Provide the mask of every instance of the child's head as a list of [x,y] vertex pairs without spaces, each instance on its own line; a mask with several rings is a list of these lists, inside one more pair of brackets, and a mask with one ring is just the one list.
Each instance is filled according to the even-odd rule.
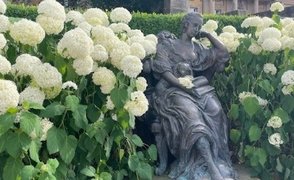
[[175,75],[178,77],[193,76],[193,72],[190,66],[188,65],[190,64],[184,63],[178,63],[175,67]]

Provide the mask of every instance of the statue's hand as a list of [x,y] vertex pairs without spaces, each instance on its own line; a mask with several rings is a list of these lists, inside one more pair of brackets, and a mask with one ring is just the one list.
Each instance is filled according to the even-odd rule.
[[187,89],[189,88],[186,88],[186,92],[192,96],[195,97],[200,98],[200,96],[197,91],[193,88]]
[[196,39],[204,38],[209,36],[209,33],[204,31],[199,31],[199,32],[196,37]]

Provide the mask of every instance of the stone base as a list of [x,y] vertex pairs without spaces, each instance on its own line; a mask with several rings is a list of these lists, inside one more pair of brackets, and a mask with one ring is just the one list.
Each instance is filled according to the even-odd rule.
[[[259,180],[259,178],[251,178],[250,175],[249,171],[246,167],[239,165],[234,165],[234,167],[238,173],[239,177],[239,180]],[[154,176],[153,180],[170,180],[170,177],[169,179],[167,175],[165,176]],[[228,180],[232,180],[230,179],[225,179]]]

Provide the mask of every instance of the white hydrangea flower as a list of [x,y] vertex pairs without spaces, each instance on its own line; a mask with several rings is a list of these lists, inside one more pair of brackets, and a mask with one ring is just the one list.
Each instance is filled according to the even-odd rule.
[[42,90],[45,94],[46,95],[46,99],[53,99],[59,95],[62,89],[62,84],[57,84],[56,86],[48,88],[42,88]]
[[265,28],[267,28],[275,24],[276,24],[274,20],[268,17],[263,17],[262,19],[263,23],[262,27]]
[[238,48],[240,44],[239,40],[235,38],[233,34],[228,32],[224,32],[219,35],[218,39],[222,42],[229,52],[235,52],[237,48]]
[[0,14],[5,14],[7,7],[5,3],[4,4],[3,0],[0,0]]
[[108,27],[112,29],[114,33],[120,33],[127,32],[131,29],[130,28],[127,24],[123,23],[113,23]]
[[136,91],[131,93],[131,99],[128,101],[126,103],[124,107],[125,109],[135,116],[142,116],[148,109],[148,105],[149,105],[148,101],[146,97],[142,91]]
[[230,25],[223,27],[222,32],[234,33],[238,33],[237,32],[236,28]]
[[115,87],[116,81],[116,77],[114,73],[110,70],[104,67],[98,67],[94,73],[93,74],[92,78],[95,85],[101,85],[100,90],[101,88],[102,93],[107,94],[109,94],[114,87]]
[[70,57],[74,59],[81,58],[83,58],[90,55],[92,52],[94,48],[92,39],[81,29],[80,28],[76,28],[74,29],[69,31],[65,33],[61,40],[59,42],[57,46],[58,53],[60,54],[64,57],[68,58]]
[[94,50],[91,54],[91,58],[92,56],[93,60],[101,62],[106,62],[108,59],[108,53],[106,49],[101,45],[100,44],[96,44],[94,47]]
[[158,41],[157,37],[153,34],[149,34],[145,36],[145,40],[147,40],[151,41],[156,44],[158,43]]
[[155,43],[152,41],[146,40],[142,40],[144,41],[139,42],[144,48],[146,52],[147,57],[149,55],[155,54],[156,52],[156,43]]
[[268,127],[279,128],[281,127],[283,123],[282,122],[281,118],[277,116],[272,116],[268,121],[267,125]]
[[258,27],[263,25],[263,23],[262,19],[258,16],[251,16],[253,17],[249,17],[244,20],[241,25],[242,28],[254,27]]
[[281,137],[280,133],[275,133],[271,135],[268,139],[269,143],[277,147],[278,148],[280,148],[280,145],[284,143]]
[[0,26],[0,33],[3,33],[9,30],[10,28],[10,22],[7,16],[1,15],[0,13],[0,23],[1,21]]
[[138,29],[130,29],[127,33],[128,37],[130,38],[134,36],[144,37],[144,35],[142,31]]
[[41,126],[42,134],[40,140],[42,141],[46,141],[47,139],[47,134],[48,130],[52,128],[54,125],[48,118],[45,118],[41,120]]
[[143,77],[138,77],[136,80],[136,88],[139,92],[140,91],[144,92],[146,89],[148,85],[146,79]]
[[23,19],[19,21],[14,23],[11,27],[10,30],[10,36],[16,41],[26,45],[35,46],[40,43],[42,42],[45,37],[45,32],[41,26],[39,24],[32,21],[25,19]]
[[6,39],[2,33],[0,33],[0,50],[1,50],[5,47],[7,42]]
[[218,27],[218,23],[216,21],[212,20],[209,20],[203,25],[201,30],[208,32],[212,32],[216,30]]
[[42,63],[39,58],[35,57],[36,56],[32,56],[29,54],[22,54],[16,58],[16,62],[13,66],[13,67],[15,70],[17,75],[23,76],[32,75],[35,70],[36,72],[36,68],[37,69],[39,68],[37,67],[42,65]]
[[261,33],[258,40],[258,43],[261,44],[267,39],[271,38],[280,39],[281,37],[281,31],[276,28],[272,27],[270,27],[265,29],[261,32]]
[[130,47],[130,51],[131,55],[132,55],[136,56],[142,60],[146,56],[146,52],[143,46],[139,43],[133,43]]
[[112,101],[110,97],[111,96],[107,96],[106,107],[108,110],[113,110],[115,106]]
[[98,8],[90,8],[85,11],[83,15],[85,19],[90,25],[95,26],[99,25],[108,26],[109,24],[108,17],[106,13],[102,10]]
[[264,99],[263,99],[255,94],[250,92],[243,92],[239,94],[239,101],[242,102],[247,98],[250,97],[256,98],[258,101],[259,105],[263,107],[267,105],[268,103],[268,101]]
[[248,51],[249,51],[253,54],[258,55],[261,53],[262,49],[263,48],[256,43],[253,43],[249,46]]
[[85,33],[86,31],[86,34],[90,37],[91,37],[91,33],[92,27],[89,23],[85,21],[85,22],[80,23],[78,26],[78,28],[81,28]]
[[266,63],[265,65],[264,63],[263,71],[268,74],[275,75],[277,73],[277,69],[274,64],[270,63]]
[[17,90],[17,88],[14,82],[7,80],[0,79],[0,114],[4,114],[9,108],[12,108],[17,107],[19,100],[19,94]]
[[284,49],[288,48],[294,50],[294,38],[286,36],[282,36],[282,38],[280,40],[282,44],[282,49]]
[[124,74],[132,78],[134,78],[138,76],[142,70],[143,69],[143,65],[141,61],[137,56],[129,55],[127,56],[125,56],[121,61],[121,65],[120,65],[122,70]]
[[281,75],[281,80],[282,84],[286,86],[287,85],[294,85],[294,70],[289,70],[285,72],[284,72],[282,76]]
[[290,24],[294,22],[293,18],[285,17],[287,18],[282,18],[281,21],[283,27],[288,26],[286,25]]
[[78,89],[77,84],[71,81],[67,81],[62,84],[62,89],[66,89],[69,88],[70,89],[71,88],[75,90],[77,90]]
[[38,14],[49,17],[51,17],[56,20],[59,20],[64,22],[66,19],[66,15],[64,7],[58,2],[54,0],[43,0],[38,6]]
[[95,44],[99,44],[106,48],[108,52],[111,52],[114,46],[116,46],[116,44],[120,42],[119,38],[115,35],[113,31],[109,27],[99,26],[95,26],[94,28],[93,26],[91,33],[93,40]]
[[110,53],[110,58],[111,58],[110,60],[112,64],[113,65],[119,69],[121,69],[121,62],[124,57],[131,54],[130,47],[128,44],[122,41],[118,42],[120,43],[117,43]]
[[180,84],[185,87],[189,89],[193,88],[194,86],[194,84],[193,84],[191,76],[184,76],[186,77],[182,77],[178,78]]
[[34,82],[40,87],[46,89],[44,88],[49,88],[57,86],[60,86],[61,89],[62,81],[62,76],[60,72],[53,66],[48,63],[45,63],[37,67],[37,69],[34,69],[32,73],[33,79]]
[[118,120],[117,115],[113,113],[111,116],[114,121],[117,121]]
[[[128,44],[139,43],[141,44],[145,39],[145,37],[143,36],[134,36],[130,37],[128,40],[127,38],[127,42]],[[145,40],[148,42],[149,42],[149,40]]]
[[286,95],[290,95],[294,90],[294,85],[285,85],[287,86],[283,86],[282,91],[283,94]]
[[262,46],[263,50],[272,52],[276,52],[280,50],[282,46],[281,42],[278,39],[274,38],[269,38],[265,40],[264,40],[262,44],[261,43],[261,48]]
[[10,72],[11,68],[11,64],[4,56],[0,55],[0,74],[5,75],[3,74],[8,74]]
[[72,11],[69,11],[66,15],[66,21],[64,22],[72,22],[70,23],[74,25],[77,26],[81,23],[85,21],[85,19],[82,14],[78,11],[70,10]]
[[294,22],[293,22],[289,24],[284,27],[284,34],[290,37],[293,37],[294,39],[294,30],[293,32],[294,26]]
[[42,15],[38,15],[36,19],[36,22],[40,24],[43,29],[45,30],[46,34],[50,35],[53,34],[58,34],[63,30],[64,26],[64,21],[54,19],[54,18],[47,16]]
[[85,56],[87,57],[75,59],[73,62],[73,68],[74,68],[76,73],[81,76],[83,76],[87,75],[91,73],[93,68],[93,59],[89,56]]
[[274,2],[276,3],[272,3],[270,7],[270,10],[273,12],[277,11],[280,12],[284,11],[284,7],[283,4],[282,4],[279,2]]
[[29,86],[26,88],[20,93],[19,104],[21,104],[26,101],[37,103],[41,105],[43,105],[43,103],[45,99],[45,93],[38,88],[36,87]]
[[132,18],[132,16],[130,12],[126,9],[122,7],[118,7],[118,8],[113,9],[110,14],[110,18],[112,22],[119,22],[126,23],[126,24],[130,22]]

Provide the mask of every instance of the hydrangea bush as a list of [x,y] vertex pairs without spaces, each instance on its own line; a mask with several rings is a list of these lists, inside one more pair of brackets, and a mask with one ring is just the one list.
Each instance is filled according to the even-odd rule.
[[[231,26],[224,27],[222,33],[218,35],[214,32],[217,26],[211,22],[204,26],[204,30],[210,32],[219,38],[231,53],[231,60],[225,74],[218,75],[214,82],[218,92],[231,120],[230,138],[235,160],[241,163],[245,163],[252,167],[252,174],[263,179],[288,179],[294,178],[294,133],[294,68],[294,36],[293,32],[294,22],[292,18],[282,18],[277,14],[285,9],[279,2],[272,4],[271,9],[274,12],[272,18],[254,16],[246,18],[242,23],[242,27],[247,29],[248,34],[240,34]],[[202,39],[204,43],[208,41]]]
[[124,8],[117,8],[111,11],[109,17],[103,10],[96,8],[87,9],[83,14],[76,11],[65,12],[64,7],[54,0],[43,0],[38,7],[38,15],[35,22],[27,19],[19,19],[11,21],[5,16],[6,6],[4,2],[0,0],[0,165],[0,174],[6,179],[98,179],[109,180],[114,179],[121,180],[125,178],[132,179],[152,179],[153,169],[151,165],[158,156],[154,145],[148,146],[136,135],[131,132],[135,125],[135,116],[142,116],[148,109],[148,102],[144,94],[147,86],[146,80],[142,77],[138,77],[143,68],[142,61],[145,57],[153,56],[156,51],[157,37],[151,34],[146,36],[139,30],[132,30],[128,25],[132,17],[130,13]]

